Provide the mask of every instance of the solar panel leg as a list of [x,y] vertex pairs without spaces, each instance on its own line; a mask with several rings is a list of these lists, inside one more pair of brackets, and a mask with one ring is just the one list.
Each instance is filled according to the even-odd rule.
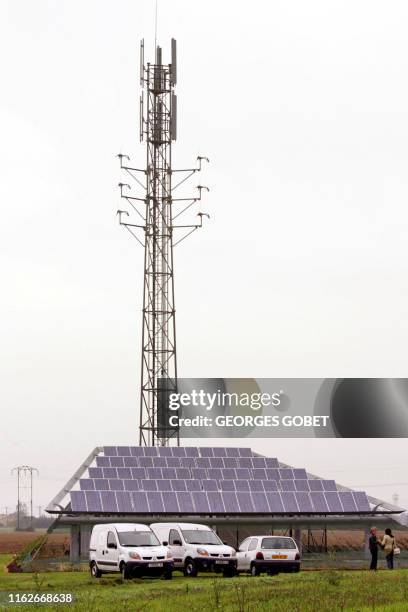
[[77,525],[71,525],[70,530],[70,563],[78,563],[80,558],[80,527]]
[[302,533],[301,529],[297,528],[295,528],[294,533],[294,538],[297,544],[300,554],[302,554]]

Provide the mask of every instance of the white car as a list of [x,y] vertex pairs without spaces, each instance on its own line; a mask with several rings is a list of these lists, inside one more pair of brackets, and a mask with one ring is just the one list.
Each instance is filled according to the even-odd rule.
[[136,576],[151,575],[162,576],[166,579],[172,579],[173,561],[171,553],[167,547],[161,545],[154,533],[147,525],[131,523],[114,523],[110,524],[99,524],[94,526],[91,534],[89,563],[92,577],[98,578],[104,573],[121,572],[125,579]]
[[300,569],[301,557],[297,544],[293,538],[284,536],[253,536],[246,539],[242,542],[237,552],[237,572],[249,572],[254,576],[258,576],[261,572],[266,572],[271,575],[281,572],[298,572]]
[[174,569],[181,569],[187,577],[196,577],[199,571],[214,571],[218,573],[223,573],[225,577],[233,576],[236,572],[236,550],[230,546],[225,545],[211,528],[205,525],[186,523],[155,523],[150,526],[163,545],[168,545],[174,561]]

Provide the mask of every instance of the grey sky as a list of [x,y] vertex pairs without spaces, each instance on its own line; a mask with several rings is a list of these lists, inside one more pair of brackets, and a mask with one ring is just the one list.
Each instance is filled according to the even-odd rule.
[[[255,2],[159,0],[158,38],[168,54],[171,35],[179,44],[179,139],[174,150],[175,166],[189,166],[198,153],[208,155],[212,162],[199,181],[212,189],[201,208],[212,216],[205,229],[176,249],[176,294],[180,375],[187,377],[281,377],[406,376],[408,283],[406,245],[408,214],[408,84],[407,4],[402,1],[331,1]],[[3,78],[0,102],[2,223],[0,231],[1,293],[1,354],[0,509],[15,504],[15,483],[9,472],[17,464],[28,463],[41,469],[34,503],[44,506],[95,445],[136,442],[141,318],[142,251],[117,224],[119,168],[114,155],[123,150],[143,164],[145,150],[138,144],[139,40],[145,36],[147,51],[154,49],[154,1],[3,1],[0,6],[0,42]],[[390,500],[394,490],[408,507],[406,441],[270,441],[267,451],[283,460],[351,485],[365,485],[368,492]],[[264,440],[255,449],[267,450]]]

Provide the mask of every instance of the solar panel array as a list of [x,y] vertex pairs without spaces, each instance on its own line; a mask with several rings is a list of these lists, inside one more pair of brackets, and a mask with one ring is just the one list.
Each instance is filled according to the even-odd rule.
[[334,480],[309,478],[305,469],[282,466],[276,458],[261,457],[248,448],[197,447],[139,447],[107,446],[88,469],[88,477],[79,479],[79,490],[70,491],[72,512],[155,514],[294,514],[316,513],[320,514],[370,512],[370,507],[366,494],[362,492],[338,491]]

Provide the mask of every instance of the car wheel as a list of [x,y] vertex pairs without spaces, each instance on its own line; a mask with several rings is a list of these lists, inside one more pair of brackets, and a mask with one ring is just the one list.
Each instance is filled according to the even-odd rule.
[[132,578],[131,577],[131,572],[130,570],[124,562],[123,561],[120,565],[120,570],[122,577],[124,580]]
[[258,576],[260,575],[260,571],[258,567],[254,564],[252,564],[250,570],[251,575],[254,576]]
[[223,572],[223,576],[227,578],[233,577],[236,573],[235,569],[233,568],[226,568]]
[[93,562],[90,567],[91,576],[94,578],[100,578],[102,574],[102,573],[97,566],[98,565],[94,562]]
[[197,567],[193,559],[189,558],[185,561],[184,571],[184,575],[188,577],[196,577],[198,572]]
[[164,580],[171,580],[173,576],[172,573],[172,571],[167,571],[169,572],[165,572],[163,575]]

